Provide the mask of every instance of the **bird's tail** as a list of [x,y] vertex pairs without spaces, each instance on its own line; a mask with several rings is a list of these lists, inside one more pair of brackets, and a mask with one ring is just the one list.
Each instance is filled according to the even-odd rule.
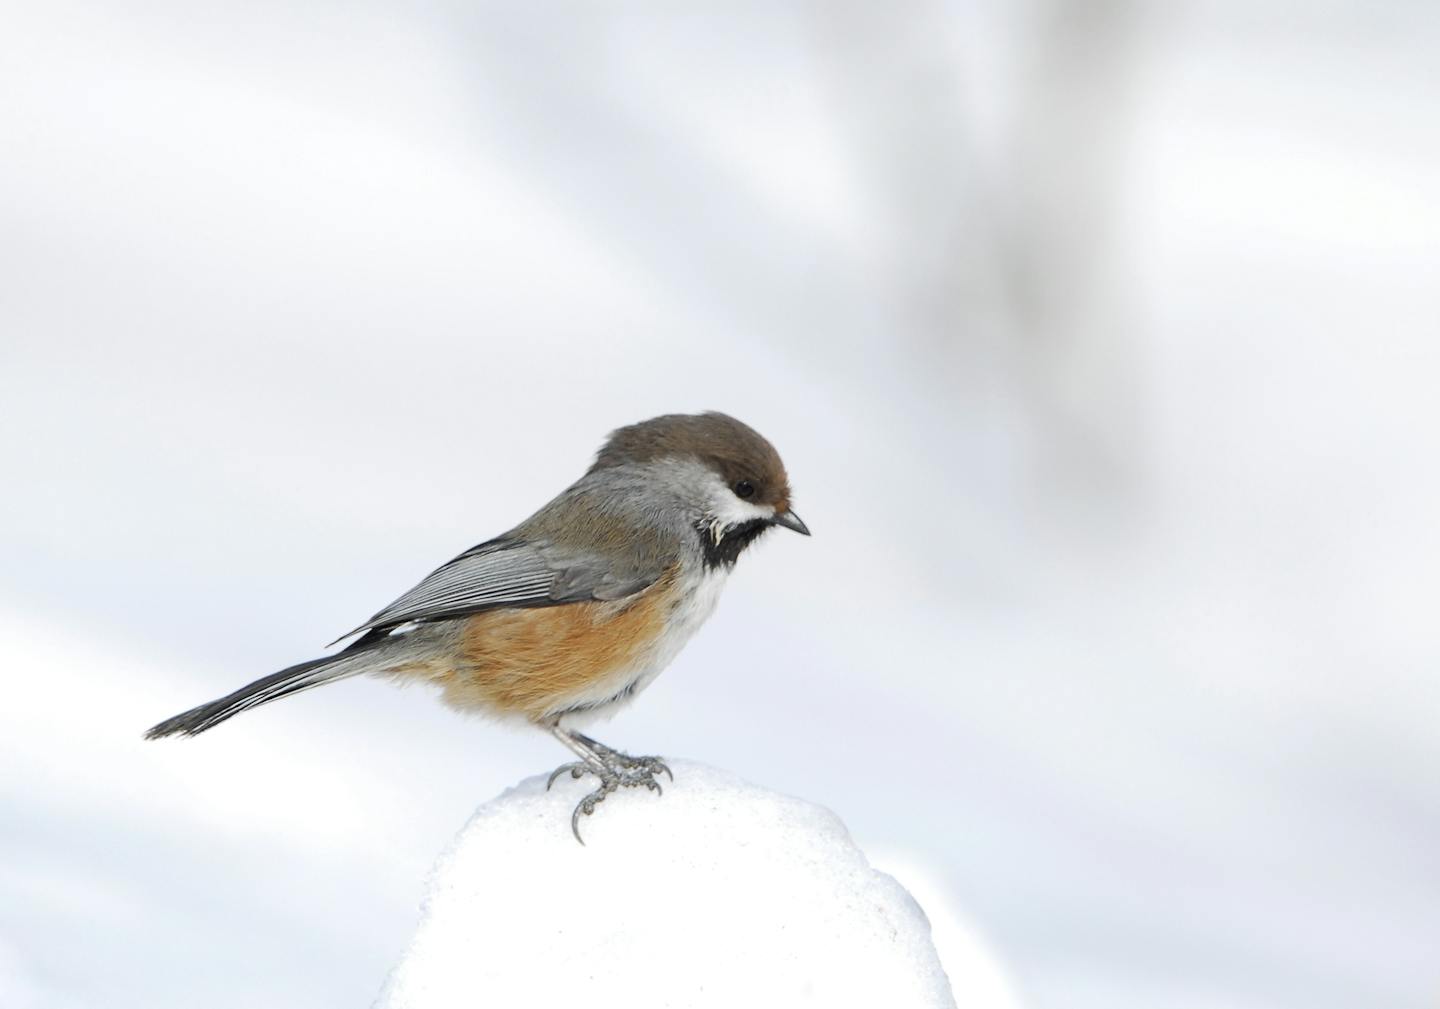
[[159,723],[144,733],[148,740],[179,734],[193,737],[242,712],[280,698],[375,669],[377,646],[386,639],[383,634],[372,634],[360,639],[340,653],[297,664],[257,680],[224,697],[201,705]]

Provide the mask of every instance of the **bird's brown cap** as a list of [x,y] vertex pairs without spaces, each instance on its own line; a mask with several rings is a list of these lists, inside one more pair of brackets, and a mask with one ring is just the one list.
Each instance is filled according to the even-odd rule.
[[696,458],[716,471],[728,486],[734,487],[742,481],[749,481],[754,487],[752,502],[773,506],[779,513],[789,509],[790,490],[784,465],[774,447],[756,431],[738,420],[723,413],[711,411],[699,414],[676,414],[664,415],[618,429],[612,433],[597,455],[591,471],[632,463],[641,463],[664,458]]

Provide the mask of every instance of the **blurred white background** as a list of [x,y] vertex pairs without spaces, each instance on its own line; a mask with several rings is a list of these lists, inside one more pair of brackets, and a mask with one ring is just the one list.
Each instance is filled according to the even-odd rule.
[[307,656],[455,553],[512,525],[580,473],[608,429],[661,412],[723,408],[768,434],[787,460],[812,540],[774,535],[741,564],[715,619],[639,703],[598,734],[618,747],[697,758],[834,808],[865,847],[902,860],[999,952],[1025,1005],[1041,1009],[1301,1009],[1435,1006],[1440,998],[1440,531],[1440,343],[1440,7],[1422,2],[1027,0],[1018,3],[422,4],[54,1],[4,6],[0,64],[0,1004],[9,1009],[336,1007],[368,1004],[411,931],[427,866],[478,802],[566,757],[550,739],[460,718],[421,692],[353,681],[263,709],[192,742],[142,743],[149,724]]

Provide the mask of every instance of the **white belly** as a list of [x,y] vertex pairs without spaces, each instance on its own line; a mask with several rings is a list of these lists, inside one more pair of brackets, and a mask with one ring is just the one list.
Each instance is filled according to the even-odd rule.
[[573,709],[561,717],[562,724],[575,725],[609,717],[632,700],[666,668],[715,609],[727,575],[723,567],[682,576],[662,634],[627,667],[587,687],[583,694],[566,699],[566,707]]

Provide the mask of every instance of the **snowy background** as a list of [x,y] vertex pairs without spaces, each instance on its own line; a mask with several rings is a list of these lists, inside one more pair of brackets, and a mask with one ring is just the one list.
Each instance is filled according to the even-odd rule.
[[412,931],[426,868],[480,801],[566,757],[552,740],[454,716],[423,693],[355,681],[292,699],[190,742],[142,744],[144,727],[315,651],[456,552],[511,525],[576,476],[607,429],[663,411],[721,408],[770,435],[786,459],[813,539],[774,536],[741,565],[713,622],[603,740],[695,759],[833,808],[877,861],[913,866],[998,953],[1033,1009],[1417,1009],[1440,1000],[1440,395],[1440,73],[1440,7],[1420,2],[1181,0],[651,5],[52,2],[4,4],[0,67],[0,1002],[7,1009],[301,1008],[367,1005]]

